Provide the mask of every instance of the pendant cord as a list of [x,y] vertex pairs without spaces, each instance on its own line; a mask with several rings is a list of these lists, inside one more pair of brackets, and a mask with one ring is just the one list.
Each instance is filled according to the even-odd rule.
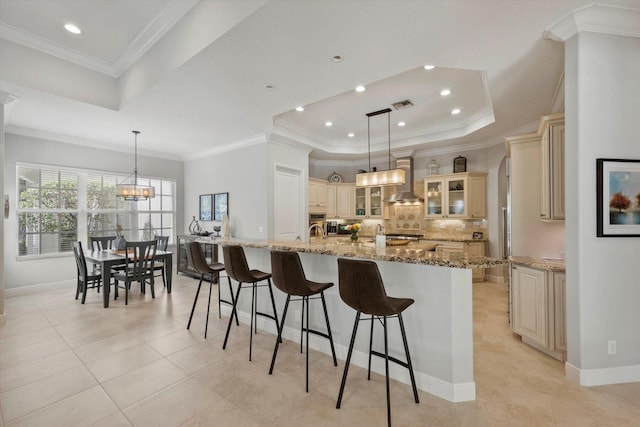
[[371,161],[370,142],[370,118],[368,115],[368,164],[369,162],[368,172],[371,172]]
[[137,162],[137,137],[140,132],[135,130],[131,132],[133,132],[135,136],[134,155],[134,187],[137,187],[137,175],[138,177],[137,167],[138,163]]
[[391,170],[391,162],[390,158],[391,154],[390,147],[390,111],[387,113],[388,117],[388,169]]

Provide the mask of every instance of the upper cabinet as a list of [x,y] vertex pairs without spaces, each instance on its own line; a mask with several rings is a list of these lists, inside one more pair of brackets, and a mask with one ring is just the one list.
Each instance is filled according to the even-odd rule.
[[308,192],[309,208],[309,212],[324,213],[327,211],[327,187],[328,185],[326,181],[310,178],[308,184]]
[[458,173],[456,174],[432,176],[425,179],[425,218],[486,218],[486,173]]
[[328,184],[327,189],[327,219],[346,219],[354,217],[355,210],[354,206],[355,190],[355,184],[351,183],[342,183],[340,184]]
[[355,187],[355,218],[383,218],[383,213],[384,205],[383,201],[384,197],[384,187],[380,186],[375,186],[371,187]]
[[565,217],[564,171],[564,138],[565,134],[564,113],[541,117],[539,128],[539,133],[541,137],[541,210],[540,215],[541,219],[549,221],[558,220],[563,221]]

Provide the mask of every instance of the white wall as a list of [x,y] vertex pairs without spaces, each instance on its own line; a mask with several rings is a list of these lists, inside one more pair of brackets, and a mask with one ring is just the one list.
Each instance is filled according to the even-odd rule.
[[[567,275],[568,375],[572,366],[578,370],[581,384],[594,384],[596,376],[606,374],[606,382],[640,381],[640,336],[638,329],[640,322],[640,238],[596,238],[596,158],[640,159],[640,121],[637,116],[640,109],[640,38],[605,35],[582,32],[567,40],[566,51],[566,151]],[[607,355],[608,340],[617,340],[617,355]]]
[[[61,258],[50,258],[33,260],[17,260],[17,249],[18,223],[15,211],[17,197],[16,190],[16,163],[21,162],[125,173],[132,174],[133,154],[105,150],[10,134],[6,134],[6,154],[4,164],[5,189],[14,207],[9,218],[5,223],[4,255],[5,269],[5,287],[10,288],[75,279],[76,275],[75,262],[71,254]],[[146,177],[176,179],[176,232],[181,232],[184,220],[182,211],[183,177],[183,162],[149,157],[138,155],[138,169]]]
[[[184,184],[185,189],[184,208],[184,227],[185,233],[194,215],[198,219],[199,211],[199,194],[229,192],[229,218],[232,236],[242,238],[266,239],[268,235],[268,205],[269,201],[267,143],[263,142],[236,150],[212,155],[198,159],[185,162],[184,167]],[[201,223],[205,230],[211,231],[214,224],[220,225],[220,221]],[[263,232],[259,232],[259,227],[263,227]]]

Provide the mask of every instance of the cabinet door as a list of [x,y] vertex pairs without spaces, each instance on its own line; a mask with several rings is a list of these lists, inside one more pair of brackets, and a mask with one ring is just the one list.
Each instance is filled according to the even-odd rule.
[[382,218],[383,214],[383,187],[379,186],[374,187],[368,187],[368,211],[367,216],[373,218]]
[[[474,242],[466,244],[467,247],[465,252],[472,256],[485,256],[485,244],[482,242]],[[485,275],[485,269],[472,269],[472,280],[477,282],[478,281],[484,281]]]
[[444,192],[443,189],[445,185],[444,180],[440,179],[435,180],[426,180],[424,185],[425,189],[425,217],[434,217],[439,218],[443,217]]
[[545,271],[519,266],[512,266],[512,287],[513,331],[534,341],[545,347],[548,347],[548,333],[547,329],[548,309],[548,297]]
[[468,184],[468,216],[471,218],[486,218],[487,214],[486,207],[486,177],[482,176],[470,176]]
[[350,185],[337,185],[336,188],[336,218],[352,218],[354,215],[354,210],[353,206],[354,198],[354,186]]
[[326,215],[327,219],[334,218],[338,218],[337,209],[337,193],[338,187],[332,183],[327,186],[327,192]]
[[355,187],[355,217],[366,217],[367,213],[367,187]]
[[463,218],[467,216],[467,199],[466,195],[468,191],[467,186],[467,180],[465,176],[460,178],[451,178],[447,179],[445,188],[446,194],[445,201],[446,199],[446,208],[445,217],[458,218]]
[[564,173],[564,158],[565,154],[564,147],[564,141],[565,125],[557,125],[552,125],[550,131],[550,136],[551,140],[550,149],[551,160],[550,164],[551,182],[551,211],[552,219],[557,220],[565,220],[565,203],[564,182],[565,178]]
[[308,187],[309,210],[313,212],[326,212],[327,200],[327,185],[326,183],[314,180],[309,180]]
[[566,332],[566,277],[565,273],[554,272],[553,275],[554,303],[554,346],[556,350],[563,351],[567,351]]

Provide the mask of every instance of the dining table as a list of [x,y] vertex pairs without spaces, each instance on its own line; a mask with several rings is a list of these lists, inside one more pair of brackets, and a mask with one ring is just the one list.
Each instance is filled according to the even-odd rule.
[[[99,265],[101,270],[103,287],[103,302],[104,308],[108,308],[109,304],[111,269],[116,266],[126,264],[125,253],[115,253],[110,250],[90,250],[85,252],[85,259],[95,265]],[[154,260],[157,261],[163,261],[166,283],[167,293],[171,293],[172,275],[172,257],[173,253],[169,251],[156,250]]]

